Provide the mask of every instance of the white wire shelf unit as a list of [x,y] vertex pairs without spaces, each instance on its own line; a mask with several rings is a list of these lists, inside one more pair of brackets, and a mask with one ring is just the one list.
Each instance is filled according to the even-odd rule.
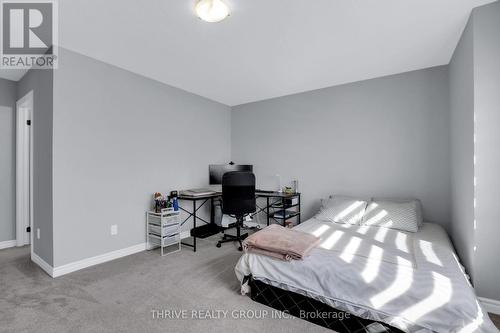
[[[181,240],[180,236],[181,230],[181,226],[180,211],[174,211],[173,208],[167,208],[158,213],[151,211],[146,212],[146,228],[147,250],[151,250],[159,247],[160,249],[161,256],[177,252],[181,250]],[[177,246],[176,250],[166,252],[164,249],[175,246]]]

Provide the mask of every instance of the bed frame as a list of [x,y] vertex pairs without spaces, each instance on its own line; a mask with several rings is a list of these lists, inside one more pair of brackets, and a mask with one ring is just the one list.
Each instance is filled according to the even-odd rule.
[[[257,302],[294,316],[335,331],[343,333],[380,333],[384,332],[397,333],[402,333],[401,330],[391,327],[383,323],[357,317],[346,312],[338,310],[316,300],[300,294],[275,287],[254,279],[251,276],[248,283],[251,289],[251,299]],[[307,319],[301,313],[311,314]],[[321,313],[323,318],[313,315],[316,313]]]

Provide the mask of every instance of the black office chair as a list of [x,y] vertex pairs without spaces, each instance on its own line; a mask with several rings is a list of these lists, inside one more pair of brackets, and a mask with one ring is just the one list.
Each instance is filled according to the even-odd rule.
[[249,235],[247,234],[241,235],[241,226],[243,225],[244,217],[256,211],[255,182],[255,176],[253,173],[244,171],[234,171],[225,173],[222,178],[222,212],[236,218],[236,228],[237,232],[236,236],[224,234],[223,238],[217,243],[217,247],[221,247],[222,243],[238,241],[240,246],[238,251],[242,251],[242,241]]

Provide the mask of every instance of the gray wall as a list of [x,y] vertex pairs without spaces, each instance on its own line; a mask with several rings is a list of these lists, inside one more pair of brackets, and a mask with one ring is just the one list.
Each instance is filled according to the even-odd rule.
[[497,256],[500,252],[500,243],[498,239],[500,232],[500,211],[498,203],[500,196],[500,99],[500,2],[475,9],[473,13],[474,27],[474,63],[475,77],[474,81],[476,121],[476,165],[475,169],[476,185],[476,198],[477,202],[476,211],[477,230],[476,234],[477,252],[475,267],[477,272],[475,283],[478,294],[485,297],[500,300],[500,267],[494,264],[498,261]]
[[273,175],[280,174],[284,183],[296,177],[303,195],[305,218],[311,217],[318,210],[320,198],[333,193],[343,193],[362,196],[415,197],[423,201],[425,219],[437,222],[447,227],[450,219],[449,134],[449,103],[447,66],[428,69],[308,92],[234,107],[232,115],[232,159],[238,163],[254,163],[259,188],[273,186]]
[[16,215],[15,199],[16,179],[16,145],[16,112],[16,82],[0,79],[0,241],[16,240],[16,225],[15,221]]
[[452,214],[451,235],[456,249],[469,274],[474,278],[474,247],[475,243],[474,222],[474,158],[474,81],[473,44],[473,20],[471,16],[452,58],[449,68],[450,94],[451,173],[451,210]]
[[[33,148],[33,170],[34,174],[33,179],[33,231],[35,235],[33,238],[33,251],[41,258],[51,266],[53,262],[53,233],[52,210],[52,141],[53,83],[53,74],[52,70],[30,70],[18,83],[17,95],[19,99],[32,90],[34,94],[34,105],[32,126],[34,147]],[[40,229],[40,239],[36,239],[36,229]]]
[[[54,267],[138,244],[145,242],[145,211],[150,207],[152,195],[155,191],[165,192],[176,189],[205,186],[208,182],[208,163],[226,163],[230,158],[230,108],[223,105],[78,54],[60,48],[59,68],[54,73],[54,170]],[[118,235],[110,236],[110,227],[113,223],[118,225]]]
[[500,194],[500,152],[497,147],[500,140],[500,40],[498,32],[500,31],[500,2],[495,3],[474,9],[452,59],[450,69],[451,150],[452,154],[452,195],[453,227],[452,238],[462,261],[473,278],[473,282],[479,296],[500,301],[500,270],[495,264],[496,254],[500,253],[500,244],[497,239],[500,232],[498,201]]

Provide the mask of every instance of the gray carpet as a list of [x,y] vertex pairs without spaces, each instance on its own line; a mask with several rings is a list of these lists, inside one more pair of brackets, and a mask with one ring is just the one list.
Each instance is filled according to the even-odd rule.
[[[299,319],[280,319],[270,318],[272,309],[254,302],[247,297],[239,294],[239,286],[234,273],[234,267],[240,255],[233,244],[225,244],[220,250],[214,246],[218,236],[199,241],[199,250],[195,253],[185,246],[181,252],[162,257],[155,251],[143,252],[82,270],[54,279],[50,277],[29,259],[29,247],[0,250],[0,332],[181,332],[333,332]],[[228,310],[227,318],[218,319],[191,319],[191,310]],[[186,310],[188,319],[153,319],[152,310]],[[236,319],[233,310],[242,311],[246,314],[263,314],[266,309],[269,314],[264,319]]]

